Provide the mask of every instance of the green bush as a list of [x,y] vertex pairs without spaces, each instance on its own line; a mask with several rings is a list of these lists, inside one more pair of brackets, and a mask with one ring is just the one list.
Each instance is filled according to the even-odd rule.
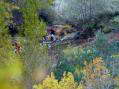
[[54,68],[54,72],[56,79],[60,80],[62,77],[64,72],[66,71],[67,72],[71,72],[71,73],[75,72],[75,66],[68,62],[68,60],[64,58],[60,59],[60,60],[57,65],[55,69]]
[[[56,78],[59,79],[61,78],[64,71],[72,72],[74,74],[75,78],[76,81],[80,81],[83,77],[84,73],[80,71],[87,65],[84,63],[90,64],[93,60],[94,59],[97,57],[102,57],[107,66],[110,70],[112,69],[110,62],[111,61],[115,61],[113,60],[115,59],[111,60],[112,55],[119,53],[119,42],[116,42],[108,43],[108,39],[104,33],[98,32],[96,35],[96,41],[89,45],[83,48],[81,47],[71,47],[73,46],[68,47],[63,51],[63,55],[62,59],[60,59],[58,64],[54,71],[55,73]],[[79,69],[79,71],[76,70]]]

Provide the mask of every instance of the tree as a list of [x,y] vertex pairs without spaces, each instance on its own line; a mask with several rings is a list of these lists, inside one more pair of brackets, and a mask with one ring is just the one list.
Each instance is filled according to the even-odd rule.
[[[9,36],[7,25],[12,22],[11,21],[12,16],[11,11],[16,8],[18,7],[12,4],[8,3],[7,3],[3,1],[0,1],[0,87],[3,89],[18,89],[23,88],[22,85],[21,81],[22,79],[22,64],[21,59],[18,55],[14,53],[14,49],[11,42],[12,40],[10,34]],[[14,84],[14,86],[11,86],[11,84]]]
[[40,22],[38,15],[38,11],[42,6],[43,2],[42,4],[39,0],[25,0],[25,6],[21,8],[22,14],[23,12],[24,22],[23,27],[25,36],[28,37],[30,37],[30,39],[39,38],[40,38],[46,34],[45,30],[46,28],[46,24],[41,20]]
[[12,4],[4,2],[5,1],[0,1],[0,34],[1,38],[8,36],[8,27],[6,27],[10,24],[8,23],[12,23],[12,19],[11,21],[12,17],[12,10],[18,8],[18,7]]
[[[46,70],[47,73],[48,71],[50,62],[48,56],[47,47],[41,47],[39,40],[40,40],[42,36],[46,34],[45,30],[46,28],[46,24],[41,20],[39,20],[38,13],[37,13],[38,11],[41,7],[41,5],[45,7],[47,3],[45,3],[45,5],[38,0],[24,0],[25,6],[24,5],[21,7],[17,7],[15,4],[17,3],[7,3],[0,1],[0,36],[1,37],[0,41],[0,45],[1,49],[0,52],[2,56],[1,57],[6,57],[4,59],[2,58],[1,59],[0,61],[3,62],[3,60],[6,60],[8,59],[10,62],[9,58],[13,58],[11,56],[16,55],[14,52],[14,48],[13,48],[11,43],[12,39],[12,36],[11,38],[9,34],[8,36],[8,30],[7,26],[9,23],[13,23],[11,19],[12,19],[12,15],[11,11],[15,8],[16,10],[16,8],[23,13],[24,21],[20,29],[20,32],[22,28],[23,29],[21,33],[25,34],[25,38],[24,35],[17,35],[23,37],[16,37],[17,41],[18,41],[21,43],[22,47],[22,53],[21,53],[18,55],[20,59],[22,59],[23,60],[19,61],[23,63],[23,76],[22,76],[25,81],[23,81],[23,83],[25,82],[25,87],[29,89],[32,88],[32,85],[34,82],[35,81],[33,77],[35,77],[32,75],[36,73],[35,70],[39,71],[38,68],[39,67],[42,69]],[[16,58],[12,59],[15,60]],[[8,55],[10,54],[10,56]],[[6,62],[8,61],[4,61]],[[10,53],[9,52],[10,50]]]
[[[24,67],[24,79],[25,85],[27,89],[32,89],[33,84],[42,80],[47,73],[49,73],[50,69],[49,71],[51,61],[48,55],[48,50],[46,46],[41,46],[39,41],[42,39],[42,35],[43,37],[46,33],[46,23],[42,21],[42,19],[39,20],[39,16],[38,13],[39,9],[43,8],[44,6],[46,9],[47,5],[48,7],[47,2],[42,2],[42,0],[25,0],[24,3],[25,4],[24,6],[20,8],[20,10],[23,14],[24,22],[21,27],[22,30],[23,28],[23,32],[22,32],[25,36],[22,37],[20,41],[21,41],[23,48],[23,52],[21,54],[21,58],[23,59]],[[44,73],[44,74],[42,77],[42,75]],[[40,72],[44,72],[43,73],[42,73]],[[40,71],[39,69],[40,67]]]

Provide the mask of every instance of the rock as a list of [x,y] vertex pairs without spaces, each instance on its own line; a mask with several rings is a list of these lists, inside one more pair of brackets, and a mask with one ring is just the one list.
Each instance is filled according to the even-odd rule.
[[61,40],[62,41],[75,40],[79,38],[80,36],[80,32],[75,32],[70,34],[69,34],[63,37]]
[[109,26],[105,26],[102,30],[104,33],[108,33],[112,31],[111,27],[110,29]]

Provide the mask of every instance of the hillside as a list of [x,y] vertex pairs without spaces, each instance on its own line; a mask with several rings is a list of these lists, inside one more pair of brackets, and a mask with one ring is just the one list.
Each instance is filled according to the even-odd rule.
[[0,89],[119,89],[119,28],[119,0],[0,0]]

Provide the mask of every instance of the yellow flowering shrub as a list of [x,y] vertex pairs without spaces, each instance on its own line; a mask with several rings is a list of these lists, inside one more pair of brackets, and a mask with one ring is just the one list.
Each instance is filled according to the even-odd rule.
[[92,63],[91,63],[85,66],[87,67],[84,67],[84,72],[86,75],[88,79],[92,79],[92,80],[96,78],[97,77],[102,76],[100,77],[107,75],[105,76],[109,75],[106,73],[106,74],[102,72],[107,71],[109,70],[105,67],[105,64],[103,60],[101,59],[103,58],[97,57],[99,58],[95,58]]
[[41,88],[46,89],[58,89],[59,88],[58,81],[59,80],[56,80],[52,72],[50,76],[49,76],[44,80],[42,85],[44,86]]
[[84,85],[82,84],[80,84],[77,89],[84,89]]
[[77,84],[75,83],[74,78],[72,74],[73,73],[67,73],[69,74],[64,73],[64,75],[60,82],[59,83],[59,84],[61,88],[59,89],[76,89]]
[[44,80],[43,81],[43,82],[37,85],[33,86],[34,89],[85,89],[82,87],[84,86],[80,84],[78,87],[78,85],[74,80],[73,74],[71,73],[64,73],[64,75],[62,79],[61,80],[61,81],[56,80],[53,73],[52,72],[50,76],[46,76],[48,77]]
[[[111,83],[112,85],[112,81],[109,70],[108,69],[105,64],[105,63],[101,57],[97,57],[99,58],[95,58],[92,62],[93,63],[88,64],[84,67],[84,71],[83,69],[85,75],[84,79],[85,83],[85,87],[89,89],[91,88],[94,89],[98,89],[98,88],[102,89],[102,87],[106,86],[104,87],[112,86]],[[108,80],[110,81],[107,81]]]

